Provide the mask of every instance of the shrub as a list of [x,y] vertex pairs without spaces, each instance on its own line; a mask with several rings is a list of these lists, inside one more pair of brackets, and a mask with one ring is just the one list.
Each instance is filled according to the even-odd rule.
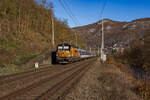
[[107,59],[107,63],[110,64],[114,64],[115,62],[112,56],[108,56]]

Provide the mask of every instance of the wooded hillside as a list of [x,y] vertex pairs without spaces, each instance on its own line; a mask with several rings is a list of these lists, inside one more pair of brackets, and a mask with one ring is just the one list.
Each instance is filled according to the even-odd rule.
[[139,40],[133,41],[135,42],[131,45],[130,46],[129,48],[126,48],[122,56],[121,57],[123,61],[126,61],[132,66],[144,69],[145,70],[150,71],[150,29],[146,35],[145,35],[144,39],[140,41]]
[[[0,64],[1,66],[7,64],[14,64],[19,65],[25,63],[29,60],[42,53],[48,50],[52,49],[51,44],[52,27],[52,23],[51,19],[53,11],[52,12],[52,7],[53,7],[52,3],[47,3],[46,0],[0,0]],[[59,43],[65,42],[69,42],[70,40],[74,40],[75,34],[68,26],[66,21],[65,20],[61,21],[54,16],[55,32],[55,46]],[[79,46],[84,46],[82,45],[83,43],[82,38],[78,35],[78,41],[81,45]],[[72,42],[75,43],[75,41]]]

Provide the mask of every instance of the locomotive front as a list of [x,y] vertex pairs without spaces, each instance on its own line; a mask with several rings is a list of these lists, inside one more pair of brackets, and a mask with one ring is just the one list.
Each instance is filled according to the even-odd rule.
[[56,53],[57,58],[57,62],[66,62],[64,61],[68,62],[69,61],[71,56],[70,51],[70,45],[68,44],[61,44],[57,46],[57,55]]

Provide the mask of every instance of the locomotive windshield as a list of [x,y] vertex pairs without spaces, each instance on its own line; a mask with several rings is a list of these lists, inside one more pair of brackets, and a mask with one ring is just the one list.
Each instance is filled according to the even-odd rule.
[[69,46],[64,46],[64,50],[69,50]]
[[60,45],[62,46],[58,46],[57,49],[58,50],[69,50],[71,48],[68,46]]
[[62,46],[58,46],[58,50],[62,50],[64,48]]

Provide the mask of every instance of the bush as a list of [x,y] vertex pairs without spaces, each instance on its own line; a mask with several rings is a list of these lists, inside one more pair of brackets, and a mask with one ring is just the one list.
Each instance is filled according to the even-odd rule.
[[0,49],[0,65],[3,65],[7,63],[8,64],[12,63],[13,53],[14,52],[10,52],[4,49]]
[[110,64],[114,64],[115,62],[112,56],[108,56],[107,59],[107,63]]
[[149,89],[150,85],[150,84],[139,82],[141,83],[138,83],[136,87],[133,88],[133,91],[142,97],[143,100],[149,100],[150,96],[150,87]]

